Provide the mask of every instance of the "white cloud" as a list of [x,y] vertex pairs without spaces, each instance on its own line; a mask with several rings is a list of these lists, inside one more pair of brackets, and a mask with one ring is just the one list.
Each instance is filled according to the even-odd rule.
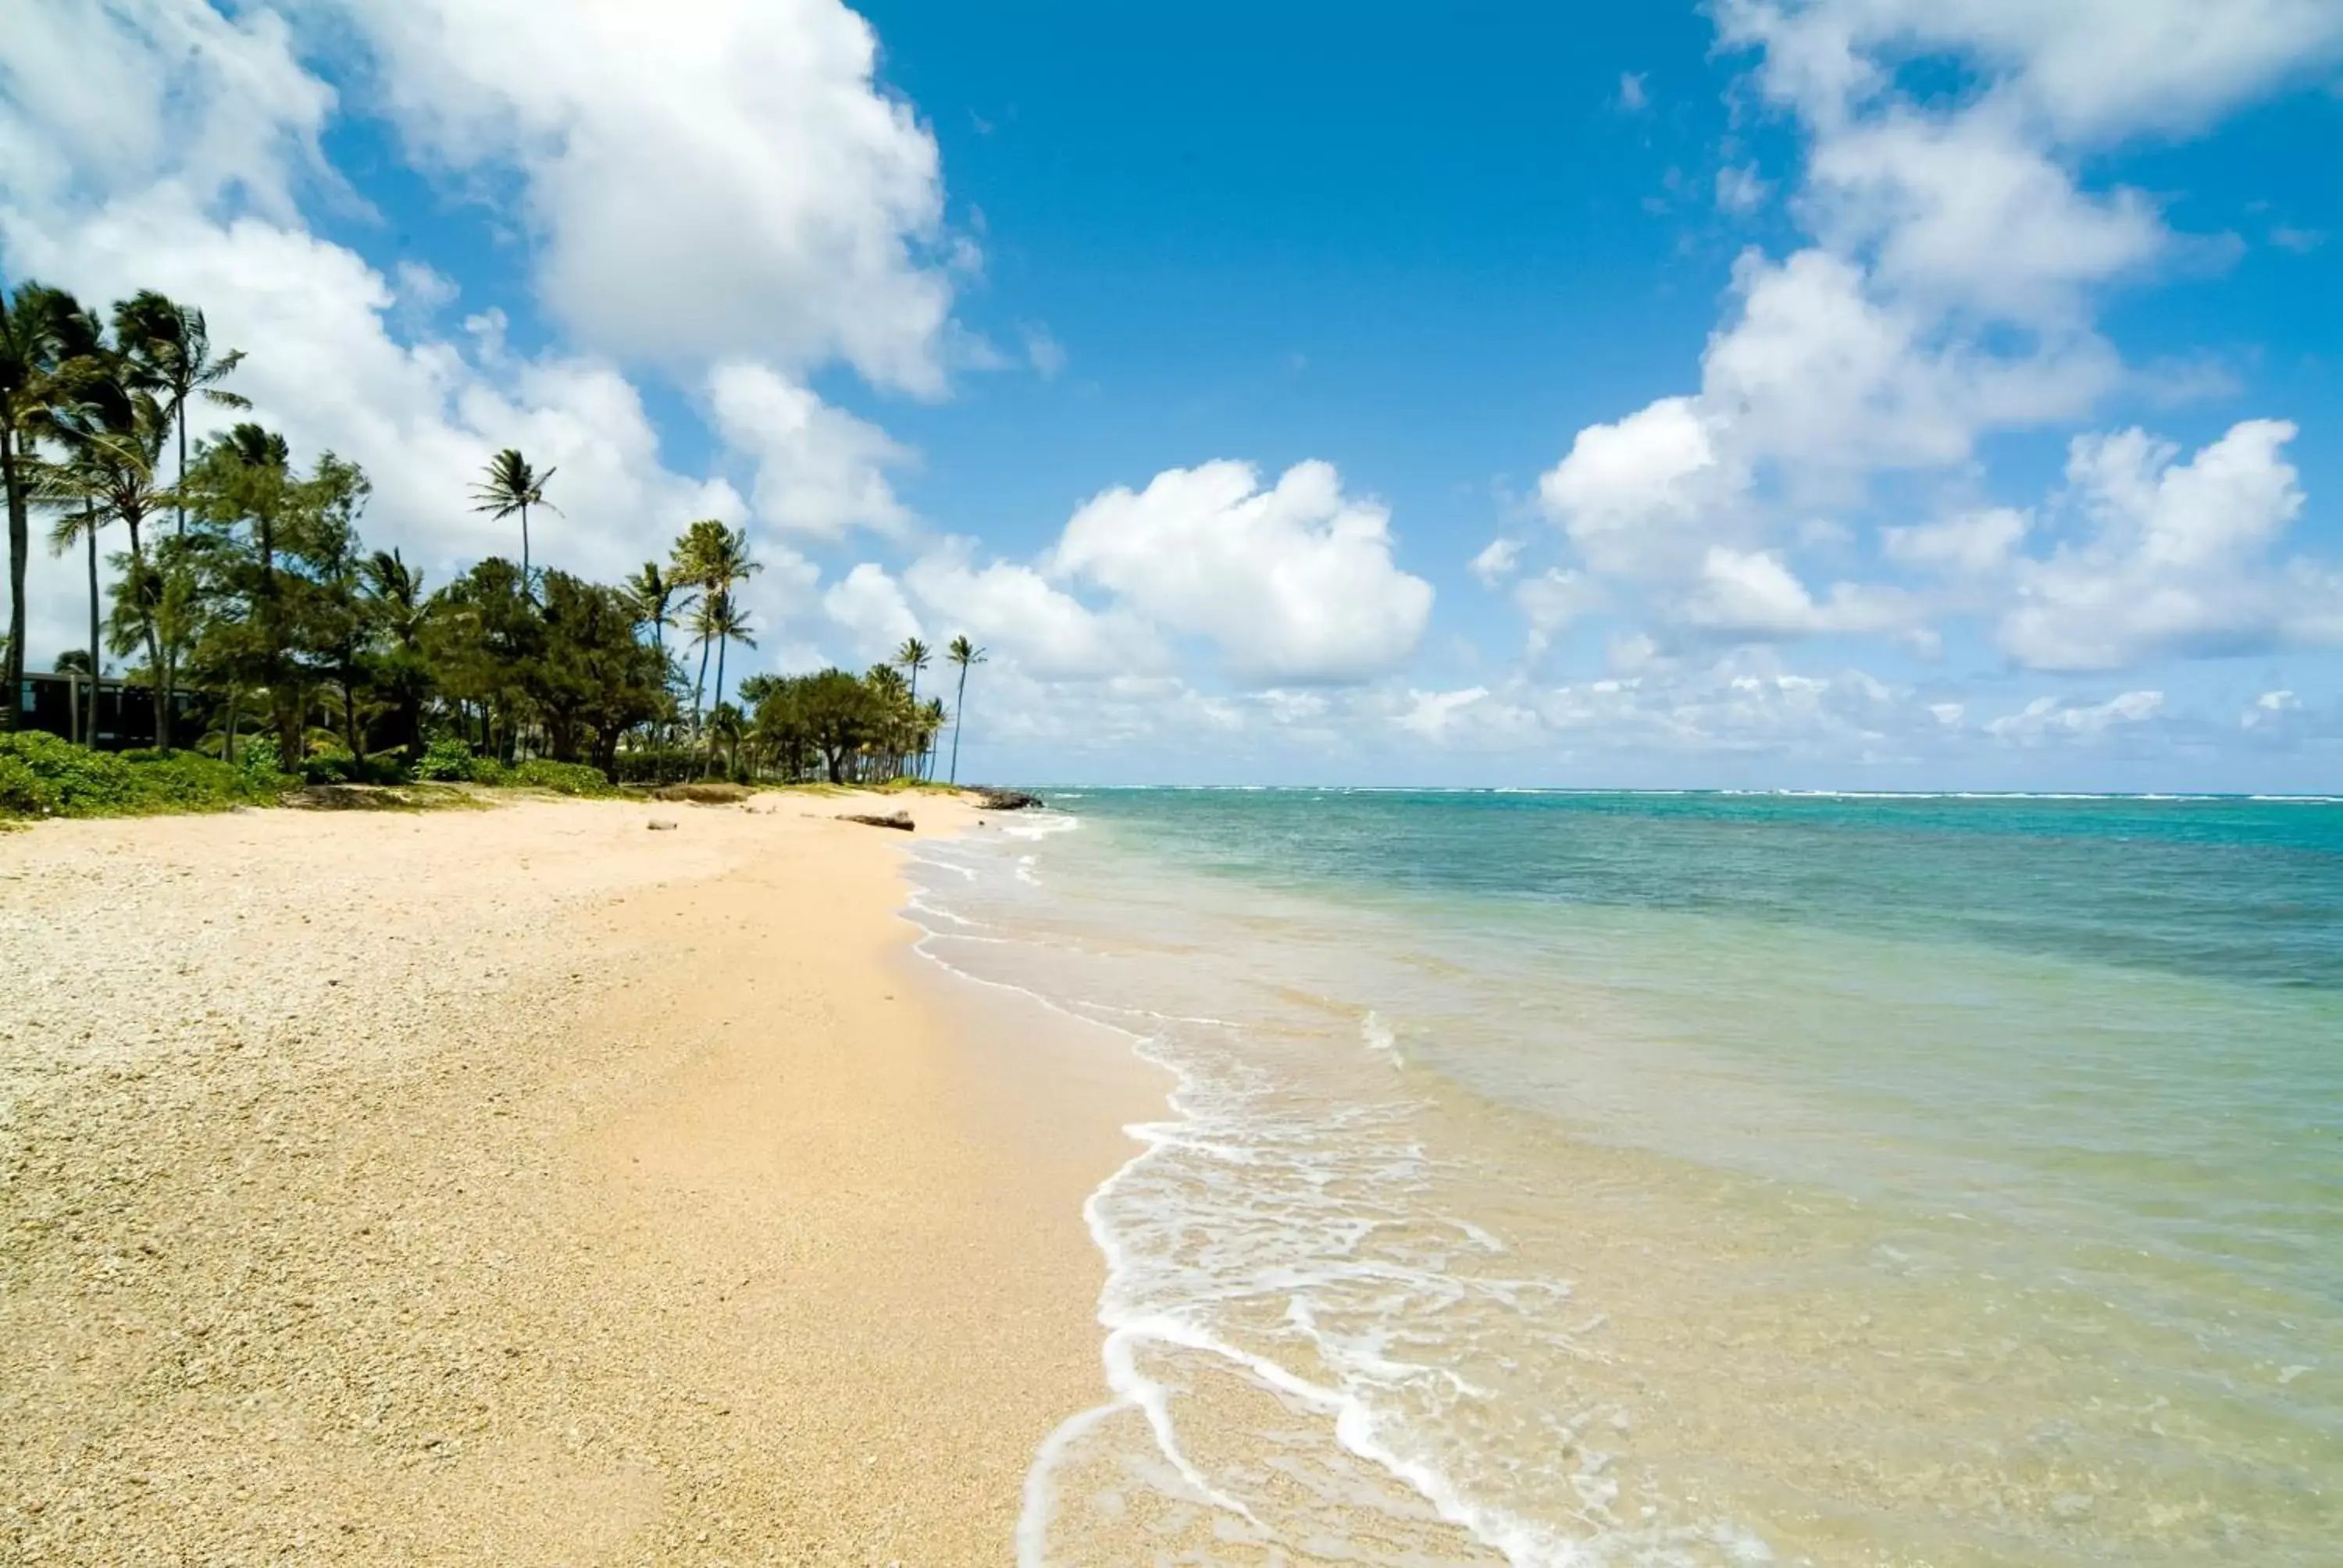
[[2163,251],[2169,238],[2153,206],[2137,191],[2089,196],[2029,136],[2014,113],[1988,105],[1951,118],[1901,108],[1826,136],[1815,148],[1804,206],[1827,245],[1836,253],[1874,255],[1874,282],[1883,290],[2000,320],[2056,327],[2082,317],[2081,288],[2143,268]]
[[1408,694],[1410,707],[1393,719],[1393,723],[1430,741],[1440,741],[1453,724],[1460,710],[1483,702],[1491,695],[1485,687],[1473,688],[1445,692],[1413,691]]
[[2000,624],[2000,643],[2021,662],[2045,669],[2115,669],[2157,656],[2234,653],[2343,638],[2343,581],[2303,562],[2274,567],[2269,552],[2304,506],[2297,471],[2281,455],[2297,429],[2282,420],[2242,421],[2182,464],[2176,447],[2137,430],[2076,438],[2068,460],[2069,501],[2090,528],[2087,538],[2019,567],[2016,602]]
[[282,222],[294,213],[293,185],[302,174],[325,168],[317,142],[336,104],[333,90],[301,67],[284,19],[265,8],[226,18],[205,0],[136,0],[115,5],[15,5],[0,38],[0,177],[11,206],[57,206],[76,201],[88,188],[133,189],[167,182],[200,208],[232,196]]
[[2184,132],[2287,79],[2307,76],[2343,50],[2343,10],[2324,0],[1722,0],[1715,11],[1728,45],[1764,47],[1758,80],[1771,95],[1822,124],[1842,118],[1886,88],[1893,58],[1940,51],[1956,52],[1996,77],[1996,90],[2063,138],[2107,139],[2143,131]]
[[825,615],[845,633],[856,658],[865,664],[889,658],[906,638],[920,635],[920,624],[894,578],[877,563],[860,563],[825,592],[820,602]]
[[1923,569],[1960,577],[1986,577],[2009,565],[2014,552],[2033,526],[2029,514],[2010,508],[1986,508],[1949,517],[1929,524],[1887,528],[1883,534],[1884,549],[1891,559]]
[[1735,638],[1759,640],[1827,633],[1885,632],[1912,628],[1916,617],[1908,599],[1893,590],[1843,583],[1834,585],[1825,598],[1818,602],[1779,556],[1769,552],[1742,552],[1719,546],[1708,550],[1697,586],[1682,608],[1682,618],[1694,627]]
[[1036,676],[1088,679],[1135,673],[1156,675],[1167,673],[1172,662],[1154,628],[1125,608],[1095,611],[1027,565],[1001,561],[977,567],[968,541],[950,541],[912,563],[904,576],[940,636],[966,634],[1011,658]]
[[415,317],[427,319],[454,303],[460,294],[457,284],[427,264],[409,259],[399,262],[394,269],[394,296],[399,307]]
[[2135,690],[2095,705],[2073,705],[2053,697],[2036,698],[2018,712],[1987,721],[1984,730],[1995,739],[2020,745],[2038,745],[2056,740],[2094,739],[2125,728],[2145,724],[2160,717],[2166,709],[2165,693],[2156,690]]
[[1141,492],[1117,487],[1094,498],[1074,514],[1046,561],[1051,578],[1104,588],[1140,614],[1177,633],[1207,638],[1241,679],[1337,680],[1361,678],[1392,668],[1414,649],[1430,613],[1433,588],[1393,564],[1388,511],[1378,503],[1344,497],[1336,469],[1322,461],[1296,464],[1266,491],[1248,464],[1222,461],[1161,473]]
[[1024,327],[1022,336],[1028,359],[1033,369],[1045,380],[1052,380],[1063,371],[1068,362],[1067,351],[1046,327],[1035,325]]
[[1560,522],[1584,556],[1599,569],[1633,575],[1683,548],[1686,531],[1696,539],[1718,507],[1736,495],[1743,479],[1719,459],[1713,420],[1694,398],[1674,397],[1660,400],[1616,423],[1594,425],[1581,430],[1562,462],[1540,477],[1539,497],[1546,514]]
[[676,364],[744,357],[767,360],[793,374],[840,358],[874,384],[934,396],[944,388],[953,254],[967,255],[969,242],[944,246],[940,159],[933,138],[910,108],[875,84],[877,41],[865,20],[835,0],[674,0],[652,9],[623,0],[308,0],[306,11],[343,17],[366,45],[380,101],[420,154],[490,182],[518,173],[542,298],[582,345],[619,356]]
[[1770,189],[1755,166],[1729,166],[1720,169],[1716,177],[1716,201],[1719,207],[1729,213],[1745,216],[1761,206]]
[[1563,629],[1604,604],[1602,590],[1585,573],[1554,568],[1544,573],[1523,580],[1514,589],[1513,598],[1530,626],[1530,650],[1533,655],[1543,651]]
[[811,391],[764,366],[736,362],[719,365],[709,374],[709,393],[716,426],[729,447],[753,458],[758,467],[752,497],[759,518],[786,531],[834,538],[859,526],[892,530],[910,519],[893,491],[886,471],[912,461],[912,454],[877,427],[825,403]]
[[[557,354],[532,358],[510,355],[488,323],[468,341],[428,337],[406,346],[392,339],[384,318],[397,302],[388,283],[350,251],[252,216],[217,224],[196,212],[168,185],[79,216],[9,212],[2,230],[9,255],[28,271],[106,301],[148,285],[206,307],[215,343],[253,350],[233,384],[256,403],[254,416],[285,433],[303,460],[331,448],[365,465],[376,485],[367,531],[439,570],[488,552],[518,556],[518,534],[469,510],[469,490],[494,449],[518,445],[540,467],[558,468],[551,491],[561,514],[533,518],[533,558],[595,575],[620,572],[657,550],[679,524],[699,514],[739,518],[746,510],[729,487],[676,476],[659,463],[658,437],[633,387],[606,363]],[[206,409],[198,418],[216,425],[227,416]]]
[[2296,692],[2287,689],[2264,692],[2240,714],[2239,722],[2242,729],[2269,729],[2285,723],[2289,716],[2300,712],[2304,707]]
[[1522,540],[1500,537],[1483,548],[1468,564],[1469,568],[1484,586],[1493,588],[1517,570],[1523,548]]
[[1621,73],[1618,83],[1617,102],[1621,110],[1628,114],[1640,114],[1649,106],[1649,100],[1646,85],[1647,73]]
[[[2095,320],[2108,288],[2148,275],[2180,246],[2150,197],[2132,189],[2089,190],[2077,172],[2086,143],[2143,130],[2184,131],[2343,48],[2343,10],[2318,0],[2253,0],[2217,9],[2188,0],[2081,0],[2064,7],[2013,0],[1724,0],[1713,10],[1726,47],[1756,50],[1754,76],[1767,97],[1796,113],[1810,141],[1791,210],[1813,238],[1783,256],[1749,250],[1735,266],[1728,313],[1704,348],[1697,389],[1584,428],[1539,485],[1539,500],[1588,573],[1634,583],[1653,618],[1721,638],[1767,638],[1830,631],[1891,634],[1931,644],[1931,616],[2000,609],[1990,595],[2026,595],[2003,625],[2002,642],[2029,662],[2097,668],[2160,651],[2215,651],[2262,640],[2308,640],[2343,609],[2318,618],[2307,607],[2331,575],[2309,566],[2230,573],[2217,586],[2149,582],[2147,567],[2111,579],[2124,551],[2106,543],[2044,563],[2020,560],[2029,516],[1994,506],[1880,535],[1884,560],[1947,580],[1926,596],[1845,582],[1818,596],[1804,584],[1793,551],[1828,556],[1846,546],[1811,528],[1815,508],[1857,518],[1880,477],[1951,475],[1974,490],[1980,444],[1988,434],[2076,423],[2132,378]],[[1918,56],[1954,57],[1976,71],[1974,91],[1920,98],[1901,89],[1898,70]],[[1745,209],[1760,197],[1755,171],[1729,165],[1718,177],[1719,206]]]
[[1735,270],[1740,317],[1709,344],[1699,407],[1722,443],[1745,465],[1773,464],[1791,490],[1837,487],[1843,477],[1890,469],[1939,467],[1966,460],[1981,433],[2081,415],[2117,377],[2113,356],[2097,338],[2073,337],[2039,343],[2025,353],[2002,355],[1945,330],[1947,324],[1908,304],[1878,294],[1858,264],[1826,250],[1806,248],[1777,265],[1750,253]]

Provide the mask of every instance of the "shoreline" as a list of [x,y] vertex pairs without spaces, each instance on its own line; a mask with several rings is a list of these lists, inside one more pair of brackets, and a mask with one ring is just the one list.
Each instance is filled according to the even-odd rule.
[[[427,815],[266,813],[51,824],[0,840],[0,947],[19,983],[0,1007],[0,1147],[9,1164],[0,1362],[12,1452],[0,1466],[0,1539],[25,1555],[64,1561],[267,1552],[347,1561],[1007,1562],[1032,1455],[1058,1422],[1104,1398],[1096,1306],[1105,1267],[1082,1221],[1084,1199],[1138,1149],[1121,1129],[1162,1110],[1142,1062],[1116,1060],[998,999],[964,995],[915,952],[897,836],[825,821],[860,802],[775,797],[731,807],[573,801]],[[974,810],[950,799],[890,796],[927,832],[972,826]]]

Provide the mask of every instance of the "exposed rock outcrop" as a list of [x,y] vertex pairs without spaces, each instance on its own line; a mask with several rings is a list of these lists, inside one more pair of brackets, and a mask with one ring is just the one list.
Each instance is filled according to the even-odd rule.
[[1046,803],[1038,796],[1023,791],[985,789],[977,790],[979,808],[989,810],[1008,811],[1043,808]]

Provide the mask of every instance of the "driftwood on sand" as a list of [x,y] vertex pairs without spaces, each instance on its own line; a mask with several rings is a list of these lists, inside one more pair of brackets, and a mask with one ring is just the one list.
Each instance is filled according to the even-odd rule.
[[914,821],[907,813],[900,810],[886,815],[868,814],[847,814],[840,817],[841,820],[869,826],[908,831],[914,830]]

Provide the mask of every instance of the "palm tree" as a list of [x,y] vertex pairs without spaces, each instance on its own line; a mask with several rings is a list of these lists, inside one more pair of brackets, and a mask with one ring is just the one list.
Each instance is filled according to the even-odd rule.
[[[698,632],[714,598],[729,598],[732,588],[762,568],[749,555],[744,529],[729,528],[719,519],[694,520],[674,544],[669,571],[677,584],[688,584],[699,590],[700,604],[693,624]],[[698,637],[701,651],[699,669],[693,689],[694,736],[700,732],[709,653],[709,638],[704,635]]]
[[[168,749],[172,669],[180,646],[176,636],[165,645],[166,575],[150,560],[142,525],[179,497],[156,482],[167,428],[161,407],[147,392],[132,390],[120,379],[92,374],[82,378],[84,399],[51,426],[52,438],[66,449],[64,461],[34,465],[34,498],[67,510],[50,535],[53,554],[84,542],[87,550],[92,663],[101,660],[98,540],[107,523],[123,523],[128,535],[127,574],[117,588],[121,625],[133,646],[142,643],[148,657],[148,681],[155,699],[157,749]],[[83,357],[85,364],[98,363],[94,355]]]
[[159,394],[167,422],[176,433],[177,451],[176,535],[185,536],[186,517],[185,493],[188,457],[187,404],[196,396],[218,407],[250,409],[251,400],[216,386],[236,369],[245,357],[242,350],[229,350],[214,358],[203,311],[178,305],[158,292],[144,289],[128,300],[116,304],[113,316],[116,343],[145,387]]
[[[98,700],[97,677],[87,651],[80,649],[70,649],[60,652],[53,665],[54,673],[67,677],[73,694],[73,711],[70,716],[68,739],[85,747],[94,747],[96,739],[95,728]],[[81,710],[80,691],[85,677],[89,688],[86,716]]]
[[653,628],[655,647],[665,665],[664,629],[678,624],[680,613],[689,608],[694,597],[676,578],[664,571],[657,561],[649,561],[622,585],[633,603],[640,622]]
[[520,519],[522,538],[522,580],[525,591],[530,577],[528,513],[532,506],[559,512],[546,498],[546,487],[558,470],[549,468],[538,474],[518,449],[507,448],[498,452],[488,466],[486,481],[475,487],[475,511],[488,513],[498,520],[518,514]]
[[919,675],[931,663],[931,648],[920,639],[915,636],[907,638],[896,651],[894,664],[907,672],[910,685],[909,698],[916,708]]
[[9,628],[1,680],[7,689],[0,704],[0,728],[15,729],[20,717],[26,623],[25,577],[30,547],[29,513],[35,486],[28,466],[35,441],[51,431],[54,414],[71,398],[69,358],[62,352],[67,317],[79,311],[69,295],[36,283],[25,282],[10,297],[0,288],[0,491],[5,491],[8,542]]
[[931,780],[937,739],[946,720],[944,707],[940,699],[931,698],[919,709],[918,718],[922,770],[921,777]]
[[953,714],[953,736],[950,783],[957,784],[957,757],[964,709],[966,679],[970,667],[988,661],[986,650],[975,646],[963,633],[955,637],[947,650],[947,661],[959,668],[958,689]]
[[[717,711],[723,709],[725,652],[731,640],[739,640],[751,648],[755,647],[754,628],[744,612],[738,608],[729,591],[717,590],[703,599],[694,616],[694,626],[704,650],[710,640],[716,644],[717,673],[715,705]],[[711,723],[708,730],[708,769],[713,772],[716,758],[717,729]]]
[[423,573],[407,567],[398,549],[373,552],[359,567],[365,588],[367,617],[375,631],[387,638],[387,649],[376,662],[374,682],[390,693],[399,716],[401,739],[410,764],[422,754],[422,704],[429,684],[429,669],[423,652],[423,636],[427,614]]
[[[106,518],[97,509],[96,493],[78,483],[71,469],[58,465],[42,474],[37,497],[61,508],[62,513],[50,536],[51,554],[62,555],[78,542],[86,546],[89,605],[89,645],[80,658],[94,670],[102,667],[102,598],[99,568],[100,532]],[[91,693],[91,726],[80,738],[84,745],[93,744],[96,687],[93,684]],[[56,668],[61,671],[65,668],[62,655]]]

